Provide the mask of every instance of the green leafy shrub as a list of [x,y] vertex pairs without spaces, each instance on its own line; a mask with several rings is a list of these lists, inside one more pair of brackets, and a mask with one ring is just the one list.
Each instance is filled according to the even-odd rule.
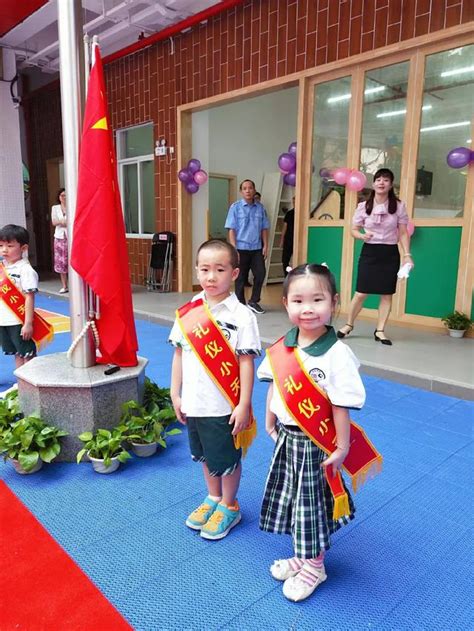
[[177,419],[173,408],[167,407],[160,409],[156,403],[149,403],[149,409],[139,405],[136,401],[130,400],[122,405],[122,410],[121,421],[127,428],[127,439],[136,443],[148,444],[156,442],[162,447],[166,449],[166,437],[181,433],[180,429],[176,428],[169,430],[165,429],[173,422]]
[[[61,451],[60,438],[69,433],[56,427],[47,425],[38,417],[31,415],[15,421],[3,427],[0,431],[0,451],[5,460],[9,458],[17,460],[25,471],[31,471],[36,465],[40,459],[49,464]],[[17,410],[14,405],[13,410]]]
[[110,466],[113,457],[117,457],[119,461],[123,463],[131,457],[129,453],[123,448],[123,443],[127,438],[128,428],[124,425],[120,425],[110,430],[106,429],[97,429],[95,433],[88,431],[81,434],[77,437],[84,443],[84,447],[78,452],[76,459],[78,464],[86,454],[94,458],[103,460],[106,467]]
[[448,329],[457,330],[469,330],[472,325],[472,320],[465,314],[456,310],[453,313],[449,314],[442,318],[442,322],[445,324]]

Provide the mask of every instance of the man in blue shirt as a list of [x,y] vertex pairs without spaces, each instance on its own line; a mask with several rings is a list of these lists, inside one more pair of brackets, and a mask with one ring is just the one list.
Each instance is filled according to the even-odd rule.
[[255,191],[255,185],[253,181],[247,179],[242,181],[239,188],[241,193],[242,199],[232,204],[229,209],[225,225],[228,230],[229,242],[239,251],[239,275],[235,283],[235,292],[240,302],[246,304],[244,289],[249,270],[251,270],[254,278],[251,298],[248,303],[249,308],[257,314],[265,313],[264,309],[258,304],[261,296],[261,291],[265,277],[265,260],[268,248],[268,234],[269,222],[265,209],[261,203],[254,201]]

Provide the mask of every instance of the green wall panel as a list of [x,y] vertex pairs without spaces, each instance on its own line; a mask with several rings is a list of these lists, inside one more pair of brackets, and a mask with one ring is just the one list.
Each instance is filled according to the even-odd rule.
[[[354,294],[356,286],[357,278],[358,266],[358,262],[361,250],[364,242],[359,239],[354,239],[354,257],[353,262],[352,285],[352,295]],[[380,297],[376,295],[369,295],[364,304],[364,308],[373,309],[378,309]]]
[[333,227],[326,227],[322,228],[314,227],[310,227],[308,233],[308,263],[327,263],[336,280],[338,291],[340,290],[342,252],[343,228],[338,226]]
[[407,282],[406,307],[404,311],[408,314],[436,317],[442,317],[454,309],[458,270],[461,233],[461,227],[418,227],[415,232],[410,247],[414,259],[415,267]]

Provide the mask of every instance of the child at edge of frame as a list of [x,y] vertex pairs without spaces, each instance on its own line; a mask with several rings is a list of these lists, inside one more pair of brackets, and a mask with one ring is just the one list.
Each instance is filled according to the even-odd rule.
[[[9,224],[0,228],[0,256],[3,260],[0,263],[3,267],[6,274],[5,287],[1,288],[2,294],[0,298],[0,341],[4,355],[15,355],[15,367],[18,368],[37,355],[36,343],[32,340],[35,294],[38,290],[38,275],[24,256],[28,253],[29,235],[27,230],[21,226]],[[16,314],[15,309],[16,301],[12,302],[11,306],[7,306],[8,282],[13,285],[24,295],[24,320],[20,316],[20,306]]]
[[[194,461],[201,463],[208,496],[186,519],[186,525],[208,540],[220,540],[242,519],[237,497],[241,474],[242,448],[238,446],[238,438],[246,434],[255,422],[252,418],[251,407],[255,357],[261,354],[261,346],[256,317],[248,307],[239,302],[231,287],[239,273],[238,251],[229,243],[216,239],[209,239],[198,248],[196,264],[197,277],[203,291],[177,311],[177,316],[168,340],[175,348],[172,366],[171,385],[171,397],[178,420],[187,426],[191,456]],[[240,396],[233,407],[221,386],[232,367]],[[189,324],[183,311],[198,311],[200,319],[196,324]],[[227,361],[222,361],[221,351],[228,351]]]
[[[358,371],[360,364],[350,348],[339,341],[330,323],[338,302],[335,279],[326,265],[304,264],[291,270],[283,283],[283,302],[293,328],[269,349],[257,372],[258,380],[270,382],[267,398],[266,419],[266,431],[275,443],[262,503],[259,526],[261,530],[278,534],[291,534],[294,556],[277,560],[270,566],[270,573],[275,579],[283,582],[283,595],[294,603],[306,599],[327,577],[324,564],[325,553],[329,548],[331,535],[354,518],[354,504],[343,481],[341,491],[345,499],[344,507],[337,517],[334,510],[335,502],[327,476],[332,475],[342,480],[337,473],[349,453],[351,439],[349,409],[361,409],[365,401],[365,390]],[[333,451],[329,456],[304,430],[304,416],[320,408],[312,403],[317,400],[316,386],[325,400],[329,414],[333,417],[335,432],[332,447]],[[295,412],[287,406],[288,399],[297,389],[302,400],[295,408]],[[277,356],[272,354],[272,349],[278,345],[282,352],[277,365]],[[299,423],[298,408],[303,412]]]

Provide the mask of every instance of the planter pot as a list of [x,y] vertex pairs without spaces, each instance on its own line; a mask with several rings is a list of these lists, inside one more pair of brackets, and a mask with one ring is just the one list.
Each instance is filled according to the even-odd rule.
[[158,447],[158,443],[154,442],[155,443],[137,443],[131,442],[131,447],[134,454],[140,457],[148,457],[156,453]]
[[33,469],[26,471],[21,465],[18,460],[12,459],[11,461],[14,468],[16,472],[22,475],[26,475],[34,473],[38,471],[42,468],[43,464],[43,462],[40,458],[37,463]]
[[113,472],[117,470],[120,464],[118,457],[113,457],[109,466],[104,466],[104,460],[95,458],[89,455],[89,459],[91,460],[94,471],[98,473],[104,474],[108,474]]
[[465,332],[465,330],[449,329],[448,328],[449,334],[450,336],[454,338],[461,338],[464,336]]

